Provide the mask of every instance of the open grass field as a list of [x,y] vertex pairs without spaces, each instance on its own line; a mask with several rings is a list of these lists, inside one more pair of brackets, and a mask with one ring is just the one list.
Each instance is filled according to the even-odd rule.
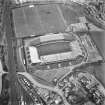
[[[82,10],[79,6],[75,5],[74,5],[73,9],[72,6],[67,6],[59,4],[54,4],[52,5],[48,5],[36,6],[36,5],[33,7],[26,7],[18,8],[13,10],[13,16],[15,29],[16,37],[26,37],[30,35],[41,35],[45,33],[53,33],[62,32],[66,29],[68,25],[79,22],[79,21],[78,17],[83,16],[82,11]],[[104,57],[105,59],[105,32],[94,32],[90,34],[92,38],[95,42],[100,51]],[[96,65],[95,67],[95,74],[99,79],[105,86],[105,64],[101,65],[102,66]]]

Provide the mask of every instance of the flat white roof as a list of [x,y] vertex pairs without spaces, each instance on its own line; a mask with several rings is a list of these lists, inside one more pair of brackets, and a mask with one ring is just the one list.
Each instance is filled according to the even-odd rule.
[[38,52],[36,47],[32,46],[30,47],[29,48],[30,56],[32,64],[33,63],[37,63],[41,62],[39,59],[39,57]]

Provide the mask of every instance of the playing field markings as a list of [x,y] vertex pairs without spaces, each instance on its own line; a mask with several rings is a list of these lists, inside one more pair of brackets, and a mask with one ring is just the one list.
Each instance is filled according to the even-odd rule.
[[66,27],[67,27],[67,22],[64,18],[63,14],[58,4],[56,4],[56,6],[60,14],[61,18],[63,21]]
[[44,25],[43,25],[41,17],[38,10],[38,6],[36,6],[36,12],[38,19],[38,20],[43,31],[45,30],[44,27]]

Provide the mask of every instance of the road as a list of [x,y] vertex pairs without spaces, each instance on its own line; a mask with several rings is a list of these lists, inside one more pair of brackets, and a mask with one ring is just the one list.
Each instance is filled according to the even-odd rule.
[[4,19],[3,23],[5,28],[6,33],[4,34],[6,34],[8,49],[7,47],[8,53],[8,57],[9,61],[8,62],[9,70],[10,84],[11,93],[10,94],[11,105],[18,105],[17,102],[16,85],[15,87],[16,77],[16,68],[14,58],[13,54],[14,55],[12,43],[13,43],[12,40],[13,37],[15,37],[13,33],[13,27],[11,25],[12,23],[11,18],[12,20],[11,15],[11,10],[8,5],[9,5],[9,1],[7,0],[5,0],[4,17],[3,15]]

